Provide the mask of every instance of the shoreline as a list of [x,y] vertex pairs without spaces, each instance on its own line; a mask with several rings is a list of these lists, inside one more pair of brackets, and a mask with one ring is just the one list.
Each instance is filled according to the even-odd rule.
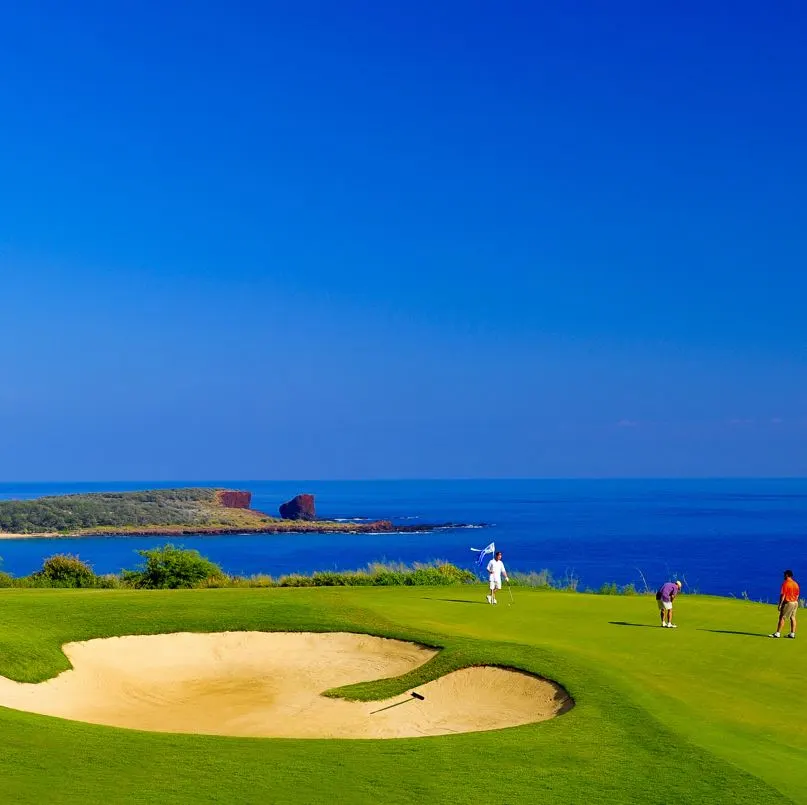
[[47,532],[25,533],[0,532],[0,540],[61,539],[77,539],[97,537],[150,537],[256,535],[303,534],[309,533],[322,534],[368,534],[427,533],[436,531],[469,528],[486,528],[487,524],[446,523],[442,524],[395,525],[388,521],[379,521],[359,524],[327,521],[320,523],[313,521],[281,521],[268,526],[249,527],[221,526],[198,527],[184,526],[170,526],[148,527],[118,530],[110,529],[70,532]]

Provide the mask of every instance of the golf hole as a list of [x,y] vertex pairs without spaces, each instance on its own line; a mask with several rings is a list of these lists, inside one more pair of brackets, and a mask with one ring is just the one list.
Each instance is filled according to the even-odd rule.
[[436,651],[408,642],[346,633],[293,633],[227,632],[208,634],[188,633],[118,637],[65,644],[64,651],[74,668],[40,684],[19,683],[0,677],[0,706],[84,722],[150,731],[262,737],[313,738],[382,738],[415,737],[497,729],[545,720],[569,710],[574,702],[560,685],[527,673],[495,667],[475,667],[458,670],[387,701],[353,702],[322,696],[323,691],[339,686],[403,675],[435,656]]

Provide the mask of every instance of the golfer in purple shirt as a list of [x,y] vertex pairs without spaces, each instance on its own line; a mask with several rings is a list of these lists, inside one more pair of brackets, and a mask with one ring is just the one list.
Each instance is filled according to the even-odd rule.
[[665,628],[678,628],[672,623],[673,611],[673,601],[681,588],[681,581],[665,582],[659,589],[656,594],[661,620],[661,626]]

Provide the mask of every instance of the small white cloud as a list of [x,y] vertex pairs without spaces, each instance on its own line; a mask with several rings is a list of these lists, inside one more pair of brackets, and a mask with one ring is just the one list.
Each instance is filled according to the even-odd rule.
[[637,427],[639,423],[637,421],[626,419],[621,419],[617,424],[618,427],[623,428],[632,428]]
[[770,423],[774,425],[779,425],[783,424],[784,420],[782,418],[778,417],[775,417],[771,418]]

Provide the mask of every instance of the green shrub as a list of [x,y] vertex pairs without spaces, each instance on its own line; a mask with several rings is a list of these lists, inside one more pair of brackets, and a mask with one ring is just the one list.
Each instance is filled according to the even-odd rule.
[[341,573],[333,571],[322,571],[313,573],[311,578],[314,586],[353,586],[351,576],[356,574],[345,573]]
[[473,573],[445,562],[410,566],[399,564],[374,563],[363,570],[353,571],[318,571],[309,576],[298,574],[292,574],[280,577],[276,582],[272,582],[271,577],[252,577],[264,580],[254,586],[306,587],[367,586],[441,586],[457,584],[474,583],[478,581]]
[[437,569],[441,576],[446,580],[444,583],[457,583],[461,584],[472,583],[476,583],[477,579],[475,575],[469,570],[461,568],[447,562],[442,562],[437,565]]
[[233,576],[229,578],[226,586],[236,588],[266,588],[279,586],[271,576],[261,574],[257,574],[249,577]]
[[14,582],[12,575],[4,571],[0,571],[0,588],[12,587]]
[[443,561],[425,565],[415,564],[414,569],[404,573],[404,584],[417,586],[450,585],[459,584],[478,583],[478,578],[471,571],[463,569]]
[[313,578],[309,576],[305,576],[300,574],[293,574],[280,577],[277,583],[278,587],[309,587],[314,586]]
[[74,588],[98,587],[98,578],[90,565],[84,562],[77,556],[66,554],[57,554],[45,559],[42,569],[30,575],[34,586]]
[[553,585],[553,580],[550,571],[545,569],[540,571],[532,571],[528,573],[518,572],[513,572],[509,574],[511,582],[514,586],[521,586],[541,588],[551,588]]
[[371,579],[370,583],[375,586],[400,586],[406,583],[407,571],[398,571],[390,569],[378,569],[372,573],[369,577]]
[[122,572],[121,579],[124,585],[140,589],[165,589],[188,588],[201,585],[212,586],[216,580],[226,581],[226,577],[219,566],[202,556],[198,551],[167,544],[157,548],[137,552],[146,559],[145,566],[140,570]]
[[188,488],[116,493],[97,493],[42,497],[32,500],[18,500],[0,501],[0,530],[16,533],[56,532],[69,533],[79,529],[155,525],[200,525],[207,515],[205,508],[216,501],[216,489]]

